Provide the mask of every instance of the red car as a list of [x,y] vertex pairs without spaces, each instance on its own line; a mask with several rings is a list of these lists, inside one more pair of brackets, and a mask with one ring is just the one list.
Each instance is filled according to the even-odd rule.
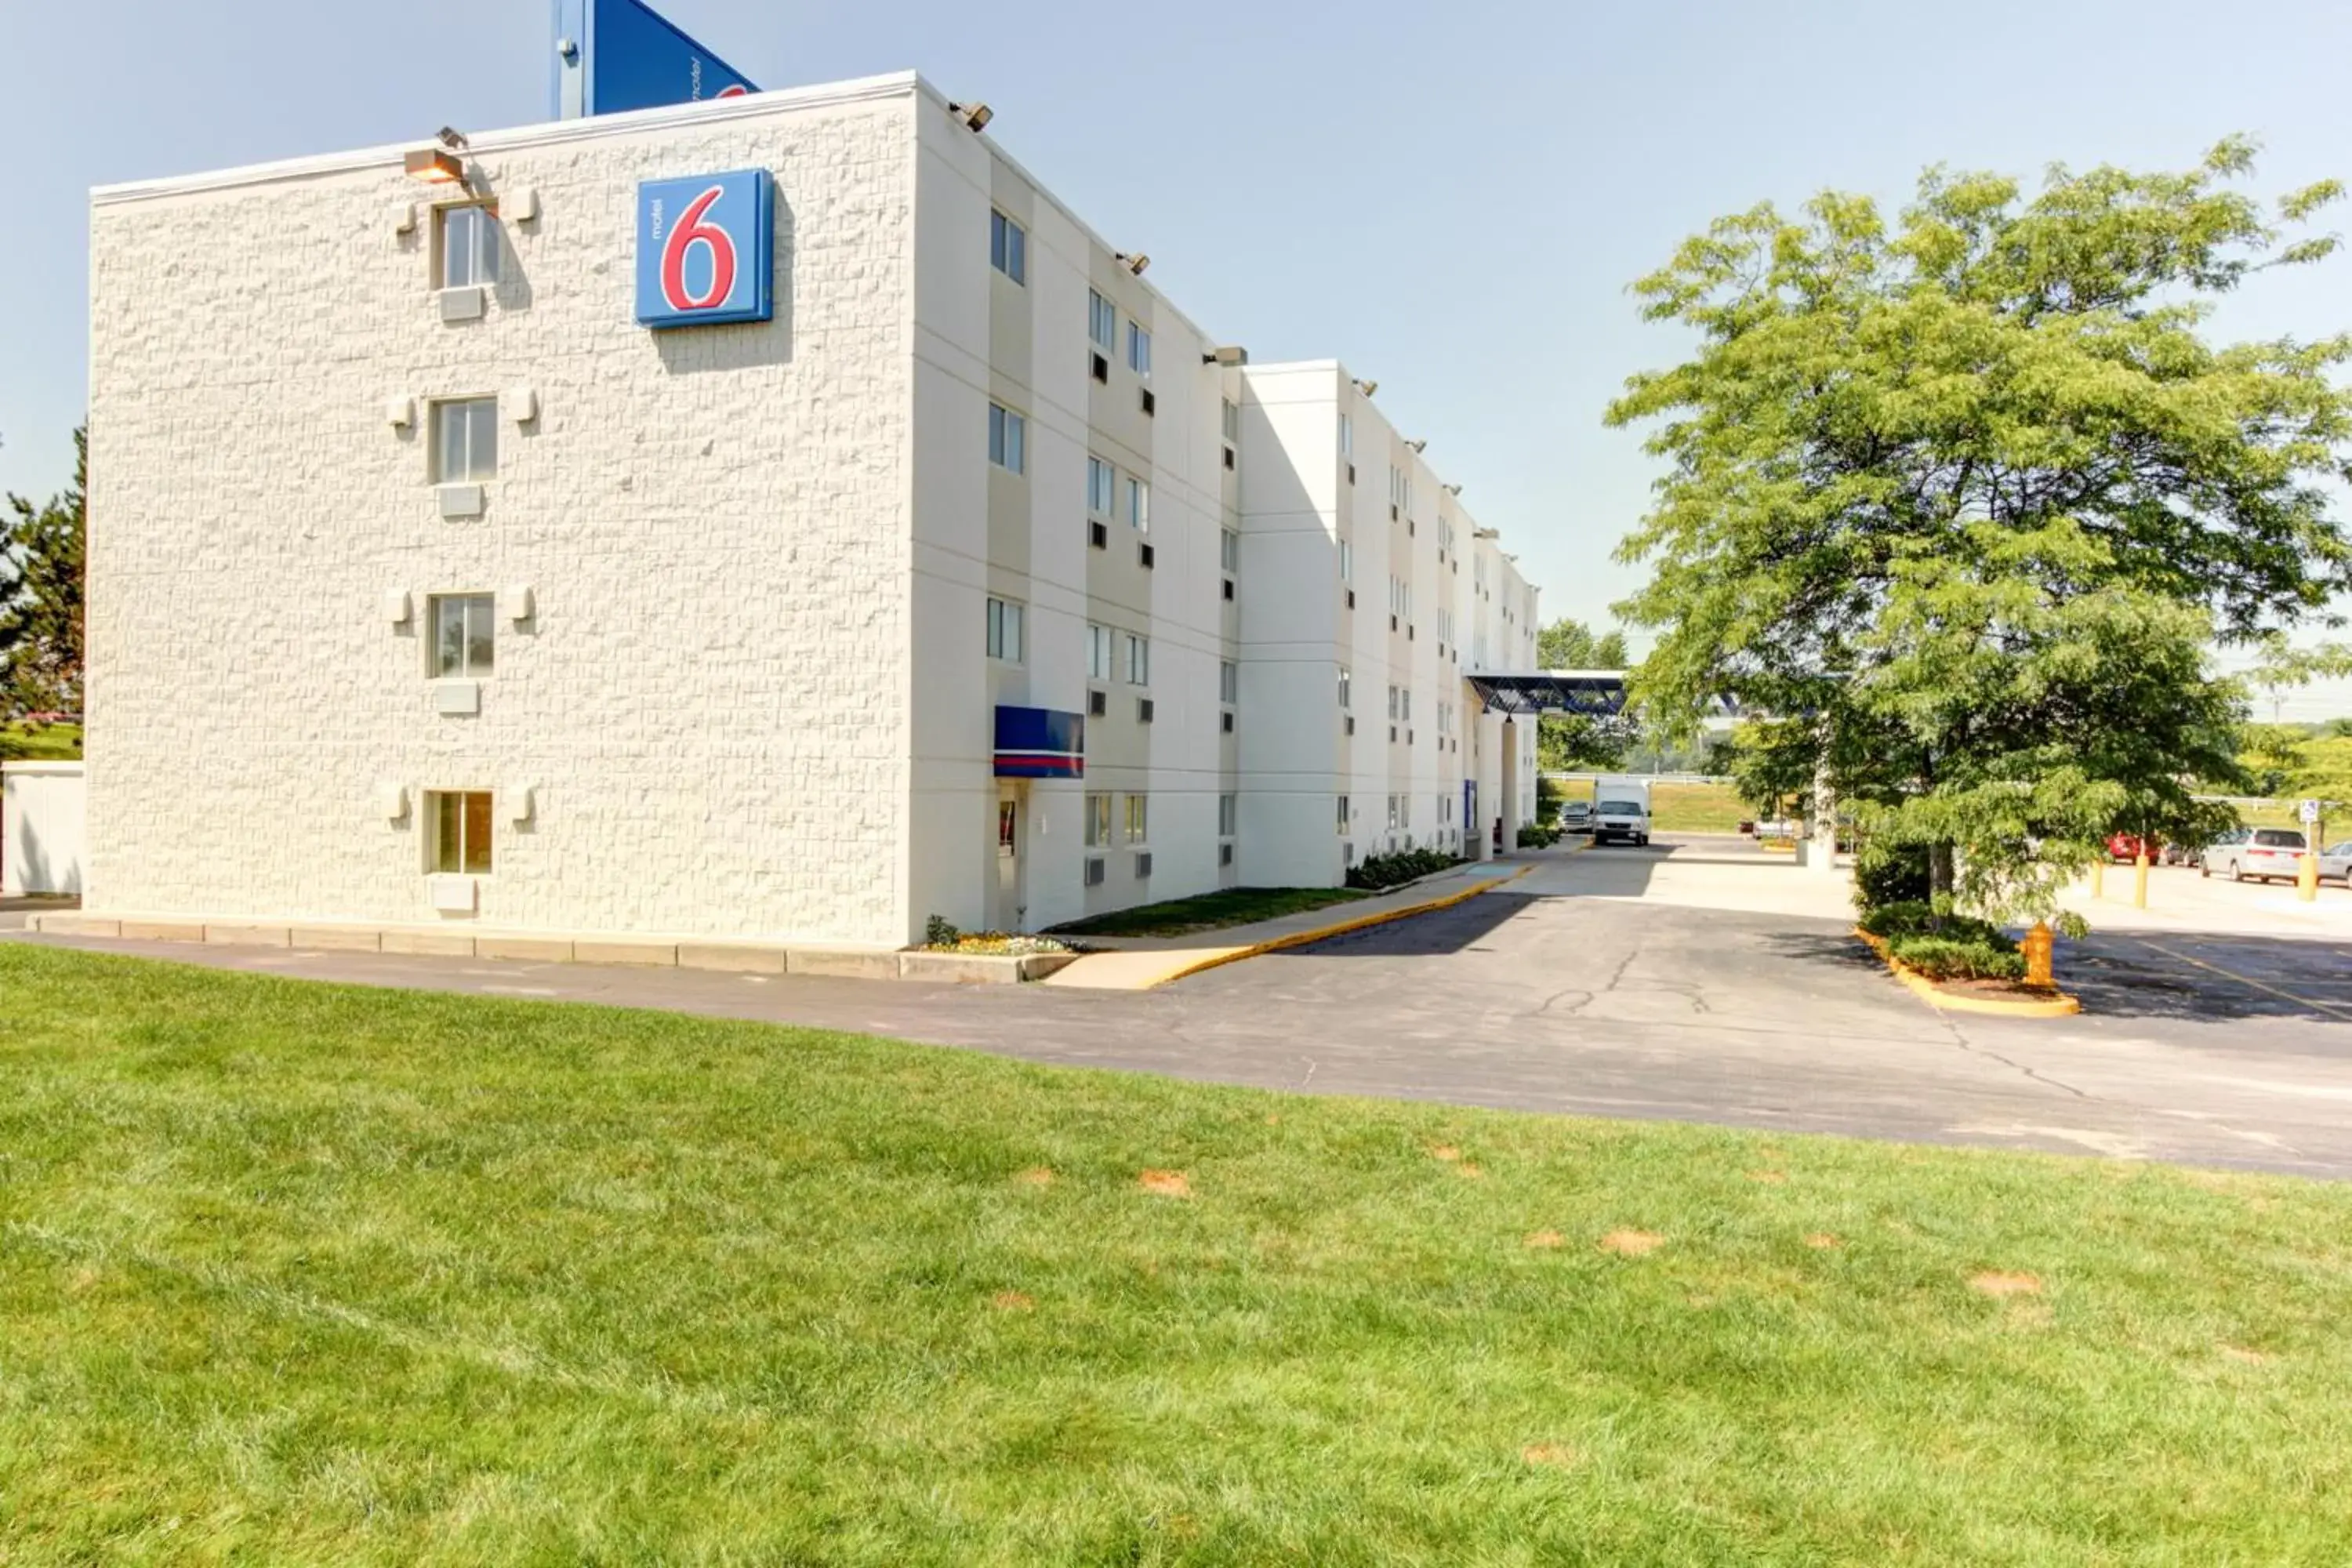
[[2162,847],[2160,841],[2126,833],[2116,833],[2106,842],[2106,853],[2111,860],[2119,863],[2133,863],[2145,852],[2152,865],[2160,861]]

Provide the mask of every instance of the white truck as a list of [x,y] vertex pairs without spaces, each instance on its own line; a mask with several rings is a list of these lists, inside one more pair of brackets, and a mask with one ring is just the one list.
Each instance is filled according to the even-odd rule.
[[1640,846],[1648,845],[1651,829],[1651,781],[1636,777],[1601,777],[1596,783],[1591,825],[1595,847],[1616,839]]

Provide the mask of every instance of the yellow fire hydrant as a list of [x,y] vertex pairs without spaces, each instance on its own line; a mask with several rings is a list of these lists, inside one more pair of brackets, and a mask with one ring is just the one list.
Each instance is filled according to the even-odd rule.
[[2021,944],[2026,964],[2025,981],[2028,985],[2043,988],[2054,988],[2053,958],[2054,936],[2047,921],[2038,921],[2026,934]]

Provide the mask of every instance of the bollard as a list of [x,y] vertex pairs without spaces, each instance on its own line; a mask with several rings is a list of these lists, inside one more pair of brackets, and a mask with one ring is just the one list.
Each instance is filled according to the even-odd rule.
[[2315,854],[2307,849],[2299,858],[2297,882],[2299,900],[2307,902],[2315,901],[2318,889],[2318,861]]
[[2104,857],[2095,861],[2090,873],[2090,892],[2093,899],[2104,898],[2104,872],[2105,868],[2105,860]]
[[2025,983],[2031,986],[2053,989],[2055,985],[2053,963],[2054,938],[2047,921],[2038,921],[2027,933],[2021,944],[2026,963]]
[[2136,858],[2133,903],[2135,908],[2144,910],[2147,908],[2147,894],[2150,861],[2144,847]]

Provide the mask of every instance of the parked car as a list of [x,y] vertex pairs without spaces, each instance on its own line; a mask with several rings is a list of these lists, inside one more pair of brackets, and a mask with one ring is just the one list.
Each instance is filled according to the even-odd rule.
[[2134,863],[2143,852],[2154,862],[2160,860],[2164,846],[2158,840],[2126,833],[2116,833],[2107,839],[2105,848],[2109,860],[2123,863]]
[[1559,826],[1565,834],[1591,834],[1593,830],[1593,807],[1590,801],[1570,801],[1563,804],[1559,816]]
[[2201,849],[2191,843],[2168,841],[2161,846],[2158,860],[2160,864],[2168,866],[2190,867],[2199,865],[2201,856]]
[[2346,882],[2347,886],[2352,886],[2352,839],[2324,848],[2319,856],[2318,875],[2321,879],[2333,879]]
[[2235,881],[2294,879],[2298,873],[2300,858],[2307,847],[2304,834],[2296,830],[2274,828],[2241,828],[2227,834],[2206,847],[2201,858],[2200,875],[2210,878],[2218,871]]

